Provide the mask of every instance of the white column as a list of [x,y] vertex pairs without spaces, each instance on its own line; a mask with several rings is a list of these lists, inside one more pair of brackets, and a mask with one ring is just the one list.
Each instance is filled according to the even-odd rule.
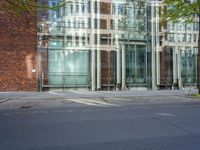
[[[156,45],[155,50],[156,48],[155,55],[155,63],[156,61],[155,66],[155,80],[154,84],[155,82],[154,88],[156,88],[156,86],[160,84],[160,51],[159,53],[160,45],[160,38],[159,29],[160,31],[159,26],[160,26],[159,23],[159,15],[160,14],[156,13],[155,22],[155,36],[156,34],[155,39],[155,47]],[[157,12],[159,11],[158,7],[157,6],[155,11]]]
[[122,89],[126,89],[126,70],[125,57],[125,47],[126,46],[122,45]]
[[[121,56],[121,50],[119,46],[119,33],[116,33],[114,39],[115,37],[115,43],[117,54],[117,62],[116,60],[117,66],[117,85],[120,84],[121,84],[121,58],[120,60]],[[114,25],[114,28],[118,30],[118,19],[114,19],[114,18],[112,19],[116,21],[113,21],[117,24]],[[118,10],[117,13],[118,15]]]
[[121,48],[117,47],[117,84],[121,84],[121,66],[120,53],[120,49]]
[[179,88],[182,88],[183,87],[182,83],[181,72],[180,62],[181,64],[180,54],[180,50],[178,50],[177,57],[177,64],[178,78],[178,82]]
[[152,26],[151,24],[152,28],[151,26],[152,38],[151,36],[152,40],[152,44],[151,42],[152,46],[152,89],[155,89],[155,37],[156,31],[154,30],[155,20],[154,21],[155,18],[154,13],[155,9],[154,11],[154,7],[152,4],[151,10],[152,8],[151,18],[151,22]]
[[177,65],[178,65],[177,62],[177,56],[176,58],[177,52],[176,47],[174,47],[173,50],[173,83],[176,83],[177,81],[178,74]]
[[95,51],[92,47],[91,50],[91,87],[92,91],[95,91],[96,87],[95,89],[96,85],[95,78],[96,71],[95,67],[96,69],[95,64],[95,60],[96,62],[95,55]]
[[90,41],[91,57],[91,90],[94,91],[95,91],[96,87],[95,77],[96,73],[96,66],[95,68],[96,63],[95,65],[96,59],[94,58],[96,58],[95,54],[94,41],[94,15],[93,17],[94,13],[94,4],[92,0],[91,3],[91,16],[90,14],[91,18],[91,29],[92,27],[90,34]]
[[[119,36],[117,33],[115,36],[115,40],[116,44],[115,42],[116,47],[117,57],[116,64],[117,62],[117,71],[116,69],[117,75],[117,84],[121,84],[121,50],[119,46]],[[117,25],[118,27],[118,24]]]
[[[97,50],[97,89],[100,89],[101,87],[101,51],[99,47]],[[99,40],[99,39],[100,38],[96,39]]]
[[[101,87],[101,55],[100,40],[100,31],[98,28],[97,33],[97,89],[100,89]],[[99,19],[98,23],[98,27],[100,27],[100,13],[97,14],[97,19]],[[98,2],[97,5],[98,10],[100,10],[100,2]]]
[[158,50],[156,53],[156,79],[157,77],[156,81],[157,85],[160,85],[160,53]]

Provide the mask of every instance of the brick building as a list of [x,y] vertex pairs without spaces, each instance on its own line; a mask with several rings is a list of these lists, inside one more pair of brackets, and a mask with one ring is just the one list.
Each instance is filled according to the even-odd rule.
[[[37,43],[37,16],[25,15],[21,17],[17,17],[5,11],[0,11],[0,38],[1,36],[0,43],[0,91],[37,91],[36,67]],[[0,5],[2,5],[3,1],[1,1]]]

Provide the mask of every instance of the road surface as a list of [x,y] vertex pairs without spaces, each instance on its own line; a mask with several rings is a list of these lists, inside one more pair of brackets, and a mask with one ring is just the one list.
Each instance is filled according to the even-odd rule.
[[16,109],[4,109],[0,110],[0,150],[200,150],[200,103],[196,102],[186,102],[175,103],[142,104],[112,105],[110,102],[109,105],[88,105],[81,103],[76,106],[74,105],[66,107],[36,108],[23,107]]

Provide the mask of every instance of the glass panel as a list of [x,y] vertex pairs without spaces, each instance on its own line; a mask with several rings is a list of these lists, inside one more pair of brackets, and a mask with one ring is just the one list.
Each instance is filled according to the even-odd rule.
[[143,83],[147,82],[145,80],[146,71],[145,67],[146,69],[145,58],[145,54],[146,56],[145,51],[145,46],[138,46],[140,45],[136,46],[136,52],[137,50],[136,55],[136,60],[137,58],[136,65],[137,63],[136,67],[137,65],[136,70],[137,74],[136,75],[136,82],[139,83]]
[[146,46],[142,45],[136,45],[138,46],[132,45],[128,45],[130,46],[126,46],[126,78],[127,84],[145,84],[146,82],[146,50]]
[[181,60],[181,75],[183,84],[196,83],[196,56],[195,52],[190,49],[186,48],[186,50],[181,50],[181,56],[180,54]]
[[89,65],[89,51],[85,51],[63,50],[65,51],[59,50],[50,50],[49,53],[49,83],[52,84],[56,84],[75,85],[84,85],[89,84],[89,72],[90,74]]
[[49,83],[50,85],[57,84],[63,84],[63,78],[62,74],[64,66],[64,62],[63,51],[61,50],[49,50],[49,62],[48,60],[49,64]]
[[61,39],[49,39],[49,48],[57,49],[61,49],[63,46],[63,40]]
[[168,72],[167,75],[167,82],[171,82],[172,84],[173,80],[173,48],[172,47],[168,47],[167,52],[167,63],[168,61],[167,72]]
[[65,84],[68,85],[81,85],[88,84],[89,78],[88,79],[89,73],[89,52],[87,51],[65,51],[65,68],[64,66],[65,74]]

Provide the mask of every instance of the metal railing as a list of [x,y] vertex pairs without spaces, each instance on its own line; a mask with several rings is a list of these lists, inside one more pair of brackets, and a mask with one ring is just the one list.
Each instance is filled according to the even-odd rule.
[[[45,88],[63,88],[63,90],[66,88],[91,88],[91,80],[89,76],[87,75],[79,75],[81,74],[77,75],[73,74],[72,75],[60,74],[51,74],[46,77],[45,77],[43,73],[40,80],[40,91],[42,91],[44,87]],[[70,79],[70,77],[85,77],[87,78],[85,83],[80,83],[76,82],[72,83],[67,83],[67,79]],[[51,82],[51,77],[56,77],[60,78],[60,83],[58,82],[57,84],[56,82],[52,83],[51,84],[52,80]]]

